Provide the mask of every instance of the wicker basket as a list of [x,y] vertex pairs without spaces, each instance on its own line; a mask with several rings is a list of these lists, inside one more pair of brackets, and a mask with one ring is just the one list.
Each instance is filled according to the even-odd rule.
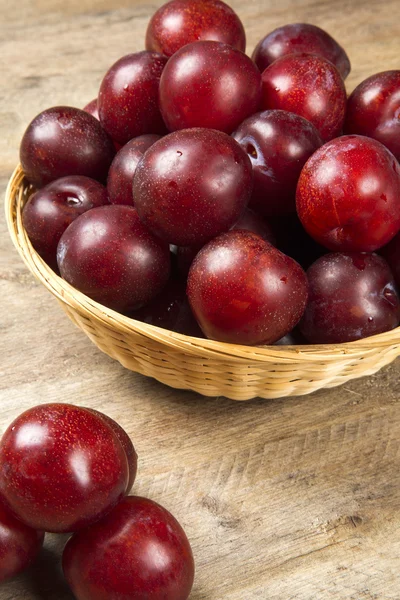
[[302,346],[277,346],[251,347],[234,345],[185,336],[127,318],[95,302],[75,289],[53,272],[34,250],[22,226],[21,211],[32,190],[24,179],[22,168],[17,166],[7,188],[5,206],[8,226],[13,242],[30,270],[58,300],[64,310],[73,322],[84,331],[100,350],[119,361],[126,368],[154,378],[174,388],[189,389],[207,396],[224,396],[236,400],[247,400],[258,396],[266,399],[307,394],[324,387],[334,387],[354,378],[375,373],[400,355],[400,328],[360,341],[338,345]]

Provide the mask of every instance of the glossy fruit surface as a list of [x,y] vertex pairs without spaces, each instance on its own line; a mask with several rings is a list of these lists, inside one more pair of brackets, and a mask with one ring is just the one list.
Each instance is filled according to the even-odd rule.
[[194,560],[189,542],[182,528],[175,518],[165,509],[151,500],[134,496],[125,498],[107,517],[84,532],[75,534],[67,543],[63,556],[63,568],[65,576],[77,600],[109,600],[113,598],[120,600],[188,600],[194,578]]
[[296,53],[306,53],[319,55],[330,61],[337,69],[344,80],[349,73],[351,68],[349,59],[344,49],[324,30],[314,25],[303,23],[294,23],[285,25],[276,29],[263,38],[258,44],[254,50],[252,58],[262,72],[271,64],[276,60],[286,55]]
[[159,293],[169,278],[170,266],[169,246],[149,232],[140,220],[136,210],[132,207],[113,205],[98,208],[82,215],[70,225],[61,238],[59,243],[57,256],[59,269],[63,278],[80,291],[96,301],[117,311],[126,312],[144,305]]
[[176,52],[169,60],[162,74],[160,84],[160,108],[167,127],[171,131],[193,127],[202,127],[220,130],[230,134],[244,119],[258,110],[261,97],[261,76],[256,66],[245,54],[227,45],[217,42],[208,41],[189,44]]
[[37,556],[42,546],[44,538],[44,533],[35,530],[27,526],[15,518],[0,502],[0,583],[15,576],[30,566]]
[[87,408],[92,412],[104,420],[109,425],[120,442],[125,452],[128,464],[129,472],[128,485],[127,483],[126,495],[130,492],[136,477],[137,471],[137,465],[138,457],[132,442],[126,431],[113,419],[107,415],[97,410]]
[[85,409],[66,404],[45,404],[28,410],[19,416],[7,429],[0,443],[0,493],[6,504],[21,521],[34,529],[53,532],[70,532],[84,527],[105,515],[124,496],[128,480],[128,464],[122,445],[108,425],[96,415]]
[[400,69],[378,73],[373,75],[359,84],[349,97],[347,104],[347,112],[345,126],[345,133],[364,135],[375,139],[384,144],[400,161]]
[[307,232],[318,242],[331,250],[350,251],[372,251],[388,243],[400,229],[400,168],[394,156],[379,142],[362,136],[343,136],[324,145],[308,160],[302,171],[297,188],[296,198],[298,215]]
[[134,205],[132,190],[133,180],[137,165],[145,152],[152,144],[161,137],[155,134],[146,134],[133,139],[123,146],[116,155],[110,167],[107,182],[107,189],[111,204]]
[[318,259],[307,271],[310,288],[309,301],[303,318],[300,323],[300,330],[311,343],[339,343],[352,341],[387,331],[397,327],[400,321],[400,301],[392,274],[385,260],[376,254],[356,253],[330,253]]
[[46,185],[30,197],[23,210],[23,224],[33,246],[38,253],[54,270],[58,270],[56,257],[58,243],[62,235],[71,222],[85,212],[93,208],[108,204],[108,197],[106,188],[98,182],[90,178],[82,176],[70,176],[58,179]]
[[338,71],[329,61],[322,57],[309,54],[292,54],[284,56],[276,61],[265,70],[262,75],[262,99],[261,106],[263,110],[272,109],[280,109],[300,115],[312,123],[319,132],[323,140],[327,141],[339,135],[342,129],[344,121],[347,97],[343,81]]
[[398,233],[387,245],[380,250],[380,254],[385,258],[389,265],[395,278],[398,287],[400,288],[400,233]]
[[233,135],[234,139],[238,142],[247,153],[253,165],[254,183],[250,206],[259,213],[266,216],[287,214],[296,210],[295,199],[296,187],[302,168],[307,160],[323,143],[318,131],[309,121],[295,114],[280,110],[271,110],[256,114],[246,119],[239,127]]
[[76,108],[63,106],[50,108],[37,115],[30,124],[25,132],[20,145],[20,160],[27,179],[35,186],[40,187],[58,178],[73,175],[83,175],[105,183],[108,170],[115,154],[115,149],[112,141],[96,119],[85,111]]
[[226,134],[213,130],[194,128],[173,133],[161,139],[150,147],[138,165],[133,183],[133,195],[138,213],[143,222],[152,231],[162,239],[179,246],[200,245],[233,226],[243,212],[251,195],[253,174],[250,160],[236,141]]
[[187,292],[191,307],[203,331],[210,339],[239,344],[268,344],[277,341],[293,329],[303,314],[307,300],[307,278],[301,267],[292,259],[285,255],[253,233],[241,230],[228,232],[211,241],[197,255],[189,272]]
[[[262,216],[247,208],[246,208],[243,214],[231,229],[232,230],[245,230],[250,231],[258,235],[273,245],[276,245],[276,237],[270,225]],[[180,277],[186,278],[189,272],[192,263],[195,257],[203,246],[180,246],[176,248],[176,257],[175,261],[177,270]]]
[[154,300],[144,307],[129,314],[132,318],[158,327],[186,335],[200,338],[204,337],[194,317],[188,302],[186,294],[186,282],[171,280],[166,287]]
[[158,99],[160,77],[167,61],[166,57],[157,53],[143,51],[125,56],[118,60],[107,72],[101,84],[98,100],[98,106],[100,122],[113,139],[123,145],[133,138],[145,134],[166,134],[166,128],[160,113]]
[[99,120],[98,106],[98,102],[96,97],[86,105],[83,109],[86,112],[90,114],[98,120]]
[[209,40],[226,43],[244,52],[246,45],[246,38],[244,28],[238,16],[229,6],[220,0],[209,0],[205,2],[197,0],[173,0],[161,6],[152,17],[149,23],[146,34],[146,50],[159,52],[169,57],[182,47],[192,42]]

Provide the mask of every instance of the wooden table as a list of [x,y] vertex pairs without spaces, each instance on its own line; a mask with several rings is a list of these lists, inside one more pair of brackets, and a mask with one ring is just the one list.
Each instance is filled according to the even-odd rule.
[[[197,565],[197,576],[191,600],[400,600],[400,459],[399,360],[377,375],[307,397],[243,403],[201,397],[193,393],[174,390],[126,370],[100,352],[67,319],[53,298],[30,276],[10,243],[3,218],[0,224],[1,361],[0,390],[2,430],[21,411],[38,403],[57,401],[72,402],[102,410],[118,420],[130,433],[139,453],[139,475],[134,491],[160,501],[178,517],[191,539]],[[82,106],[95,97],[104,71],[120,56],[142,49],[145,27],[150,15],[161,2],[124,0],[0,0],[0,33],[3,68],[0,98],[1,152],[0,173],[2,190],[17,161],[19,141],[28,122],[44,108],[59,104]],[[348,0],[231,0],[246,25],[250,52],[260,37],[284,22],[307,21],[325,27],[347,48],[354,66],[346,84],[350,90],[370,73],[399,67],[400,1]],[[0,600],[65,600],[72,597],[62,580],[59,558],[64,540],[49,535],[42,555],[34,569],[0,588]]]

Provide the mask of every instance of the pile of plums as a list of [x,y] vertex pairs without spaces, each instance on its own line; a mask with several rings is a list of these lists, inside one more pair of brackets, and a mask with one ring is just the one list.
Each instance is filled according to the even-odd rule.
[[48,404],[35,407],[21,414],[7,429],[0,443],[0,582],[16,575],[31,565],[40,551],[44,538],[44,532],[72,533],[64,549],[62,561],[64,575],[77,600],[108,600],[113,597],[122,600],[188,600],[194,577],[194,563],[190,544],[181,526],[167,510],[149,499],[128,495],[135,480],[137,468],[137,455],[128,434],[111,418],[97,411],[68,404]]
[[259,41],[251,59],[245,54],[246,40],[243,25],[234,11],[220,0],[171,0],[155,12],[146,31],[146,50],[122,57],[106,72],[97,97],[82,110],[66,106],[47,109],[32,121],[21,140],[20,158],[27,179],[37,190],[24,207],[23,222],[31,242],[43,259],[71,285],[96,301],[129,317],[182,333],[236,344],[313,343],[339,343],[355,340],[396,328],[400,321],[400,301],[396,286],[400,281],[400,71],[385,71],[364,80],[347,99],[344,81],[351,68],[346,51],[324,30],[309,24],[282,25]]

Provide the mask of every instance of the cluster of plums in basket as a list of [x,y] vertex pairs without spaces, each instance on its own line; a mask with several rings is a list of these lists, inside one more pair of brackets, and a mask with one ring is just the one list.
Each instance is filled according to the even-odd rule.
[[77,600],[188,600],[194,579],[194,562],[190,544],[180,524],[166,509],[148,498],[128,495],[137,475],[137,455],[129,436],[122,427],[109,417],[95,410],[67,404],[45,404],[28,410],[15,419],[5,432],[0,444],[0,583],[16,575],[32,565],[40,552],[46,532],[59,533],[72,533],[64,548],[62,562],[65,577]]
[[260,41],[250,59],[244,52],[246,43],[243,26],[235,12],[220,0],[172,0],[157,11],[147,27],[146,50],[125,56],[112,65],[101,83],[98,97],[85,108],[57,107],[45,110],[32,121],[21,140],[20,158],[27,179],[38,191],[30,197],[23,211],[23,224],[35,249],[66,281],[92,299],[127,316],[182,333],[236,344],[342,343],[395,329],[400,322],[400,303],[397,287],[400,279],[400,71],[384,71],[367,78],[347,97],[344,81],[350,70],[348,55],[326,31],[309,24],[282,25]]

